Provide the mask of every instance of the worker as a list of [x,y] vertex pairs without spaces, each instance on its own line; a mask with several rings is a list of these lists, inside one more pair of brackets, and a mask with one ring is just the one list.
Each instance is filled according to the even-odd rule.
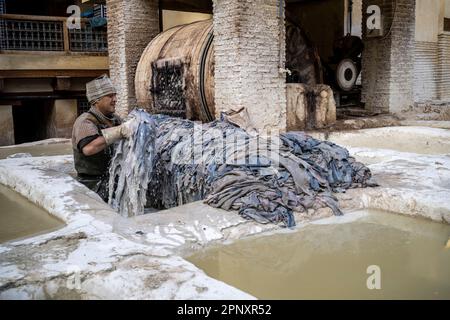
[[77,180],[100,195],[105,202],[108,200],[109,192],[108,190],[109,178],[108,170],[113,151],[113,144],[121,139],[130,137],[132,130],[132,121],[123,122],[115,113],[115,108],[117,101],[116,90],[111,80],[105,75],[86,83],[86,95],[91,107],[88,111],[79,116],[74,123],[72,135],[72,143],[74,158],[74,163],[77,174]]

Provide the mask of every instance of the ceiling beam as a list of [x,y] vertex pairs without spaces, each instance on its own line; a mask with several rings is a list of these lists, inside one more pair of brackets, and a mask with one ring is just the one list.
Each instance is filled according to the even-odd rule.
[[160,8],[166,10],[186,11],[191,12],[207,13],[212,14],[212,0],[160,0]]

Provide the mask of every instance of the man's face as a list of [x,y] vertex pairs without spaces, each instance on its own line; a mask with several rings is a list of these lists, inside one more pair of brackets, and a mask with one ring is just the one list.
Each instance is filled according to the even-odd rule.
[[110,95],[103,96],[95,105],[99,111],[108,116],[114,113],[115,111],[115,106],[117,101],[117,97],[116,94],[108,94]]

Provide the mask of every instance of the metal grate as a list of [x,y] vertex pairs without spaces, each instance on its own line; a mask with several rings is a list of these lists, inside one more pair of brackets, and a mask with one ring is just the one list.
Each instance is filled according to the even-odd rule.
[[64,51],[63,30],[63,22],[41,21],[4,20],[3,19],[4,34],[5,38],[4,49],[9,50],[21,50],[44,51]]
[[[6,47],[6,40],[5,42],[6,37],[5,28],[5,24],[4,20],[0,18],[0,50],[4,50]],[[6,13],[5,0],[0,0],[0,14],[2,14]]]
[[70,50],[76,52],[107,52],[108,48],[107,39],[107,33],[106,28],[96,28],[94,29],[87,25],[79,29],[75,29],[69,30],[70,46]]
[[6,48],[6,42],[5,37],[6,39],[5,32],[5,24],[3,19],[0,19],[0,50],[5,50]]
[[186,103],[184,95],[184,66],[182,62],[178,61],[158,61],[152,64],[153,75],[152,80],[152,86],[151,91],[153,95],[155,113],[165,114],[176,117],[186,118]]
[[90,107],[90,105],[86,98],[82,98],[84,99],[78,99],[77,102],[77,111],[79,117],[82,113],[89,111]]

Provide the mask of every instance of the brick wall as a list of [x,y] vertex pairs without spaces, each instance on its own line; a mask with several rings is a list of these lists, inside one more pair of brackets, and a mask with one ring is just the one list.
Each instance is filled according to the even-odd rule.
[[[411,106],[414,102],[413,91],[413,86],[415,43],[415,0],[398,0],[394,2],[388,2],[381,0],[363,0],[363,39],[365,43],[365,49],[363,53],[362,83],[363,87],[362,99],[366,104],[366,108],[373,111],[390,112],[398,112]],[[366,24],[367,18],[366,9],[369,4],[378,4],[382,10],[384,34],[391,32],[386,38],[367,38],[366,33]],[[397,8],[393,7],[392,3],[397,3]],[[391,21],[394,21],[391,28]]]
[[437,75],[438,75],[437,83],[438,95],[438,99],[446,100],[450,99],[450,33],[445,33],[438,36],[438,58],[439,62]]
[[108,46],[110,65],[110,75],[118,90],[118,94],[117,113],[123,117],[136,105],[134,82],[135,71],[141,55],[147,45],[159,32],[159,17],[158,0],[107,0],[108,30]]
[[421,102],[429,100],[433,100],[437,98],[437,78],[439,60],[438,59],[438,44],[434,42],[417,41],[415,46],[414,81],[414,102]]
[[285,60],[285,35],[284,18],[279,18],[278,0],[226,0],[214,0],[214,10],[215,78],[215,103],[217,115],[222,111],[243,107],[247,110],[253,125],[259,129],[267,129],[276,128],[284,130],[286,126],[286,90],[285,75],[279,72],[279,62],[281,53],[281,65],[284,66]]
[[398,5],[392,29],[391,38],[391,70],[390,93],[390,99],[389,112],[399,112],[406,109],[414,104],[413,90],[414,76],[414,61],[415,39],[415,0],[396,0]]

